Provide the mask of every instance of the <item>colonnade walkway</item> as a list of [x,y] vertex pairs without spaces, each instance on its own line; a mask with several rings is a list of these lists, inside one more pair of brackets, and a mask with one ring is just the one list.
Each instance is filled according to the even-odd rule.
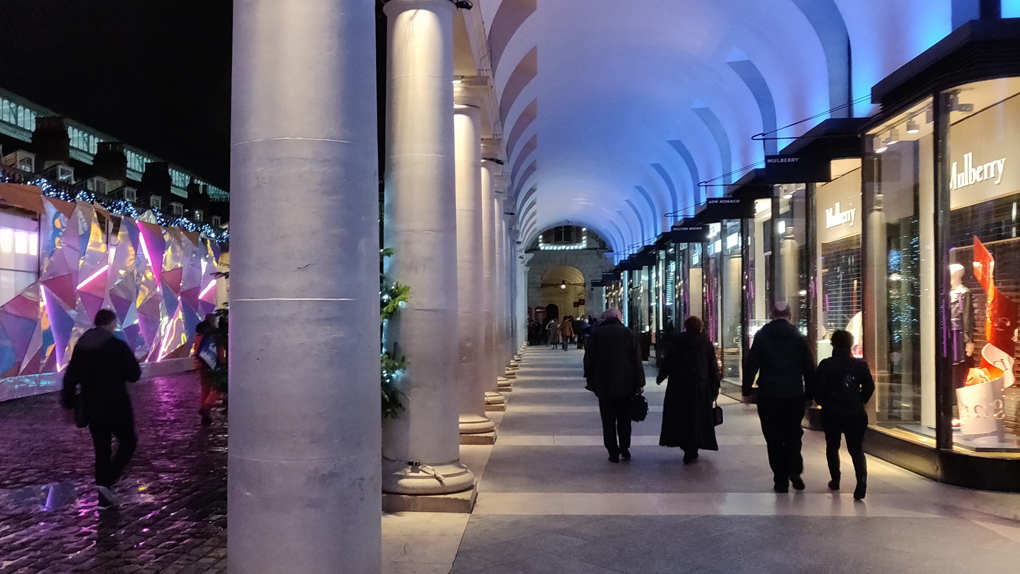
[[[645,392],[652,409],[644,422],[634,423],[633,461],[611,464],[606,457],[595,396],[583,389],[581,350],[528,349],[499,427],[497,443],[490,451],[482,473],[477,504],[467,523],[451,570],[456,574],[518,572],[597,573],[878,572],[958,573],[1013,571],[1020,558],[1020,495],[976,492],[935,483],[869,456],[869,489],[866,501],[855,503],[852,497],[853,480],[849,457],[843,454],[844,490],[836,495],[828,490],[822,433],[805,432],[806,491],[774,494],[764,443],[754,408],[726,399],[724,424],[717,428],[721,450],[702,453],[696,464],[682,465],[682,451],[657,446],[665,384],[657,387],[650,368]],[[468,464],[479,464],[477,451],[469,449]]]

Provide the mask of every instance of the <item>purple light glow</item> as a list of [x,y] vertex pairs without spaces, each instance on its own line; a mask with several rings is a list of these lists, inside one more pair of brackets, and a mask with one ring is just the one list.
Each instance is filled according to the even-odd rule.
[[102,267],[90,276],[80,283],[77,287],[77,289],[81,289],[90,283],[107,270],[111,266],[108,264]]

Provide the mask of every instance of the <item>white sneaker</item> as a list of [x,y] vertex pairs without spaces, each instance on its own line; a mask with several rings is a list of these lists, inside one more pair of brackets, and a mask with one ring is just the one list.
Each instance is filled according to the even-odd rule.
[[98,486],[97,488],[99,495],[99,508],[115,508],[121,504],[121,500],[110,488],[103,486]]

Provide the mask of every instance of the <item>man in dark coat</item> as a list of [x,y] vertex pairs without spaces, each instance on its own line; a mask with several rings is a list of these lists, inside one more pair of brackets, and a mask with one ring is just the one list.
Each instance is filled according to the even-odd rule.
[[699,317],[691,316],[684,323],[685,331],[672,337],[672,343],[664,355],[656,381],[659,385],[667,376],[669,380],[664,399],[660,446],[679,447],[684,450],[684,463],[689,464],[698,459],[698,449],[718,450],[713,407],[720,390],[719,368],[714,347],[702,330],[703,324]]
[[631,424],[630,407],[633,396],[642,393],[645,382],[643,365],[637,339],[631,330],[622,324],[620,311],[616,309],[610,309],[603,315],[604,321],[598,328],[592,331],[584,354],[584,372],[588,387],[598,398],[604,436],[604,443],[609,453],[609,461],[617,464],[622,456],[625,461],[630,459]]
[[[62,397],[64,408],[73,409],[77,400],[81,400],[93,441],[96,459],[95,475],[100,507],[118,506],[119,500],[111,489],[132,457],[137,445],[131,403],[125,383],[138,381],[141,374],[139,365],[128,345],[115,337],[117,317],[113,311],[103,309],[97,312],[94,321],[95,327],[85,332],[75,346],[71,360],[64,376]],[[117,452],[113,455],[111,439],[116,437],[118,444]],[[82,388],[80,396],[75,395],[78,386]]]
[[806,407],[815,395],[815,371],[813,355],[807,341],[790,322],[792,315],[789,304],[778,301],[772,311],[772,321],[758,331],[745,362],[742,385],[743,402],[749,404],[753,386],[757,375],[758,412],[764,437],[767,443],[769,463],[774,475],[774,491],[787,492],[791,483],[797,491],[805,488],[801,475],[803,471],[803,461],[801,453],[803,432],[801,424]]

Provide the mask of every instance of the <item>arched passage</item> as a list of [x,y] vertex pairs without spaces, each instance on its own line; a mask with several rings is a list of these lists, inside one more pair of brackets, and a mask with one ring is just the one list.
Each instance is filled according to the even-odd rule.
[[578,268],[567,265],[556,265],[547,269],[541,276],[540,291],[540,297],[535,307],[545,307],[551,304],[557,306],[561,320],[565,315],[578,316],[584,313],[584,305],[574,306],[578,303],[585,300],[586,286],[586,278]]

